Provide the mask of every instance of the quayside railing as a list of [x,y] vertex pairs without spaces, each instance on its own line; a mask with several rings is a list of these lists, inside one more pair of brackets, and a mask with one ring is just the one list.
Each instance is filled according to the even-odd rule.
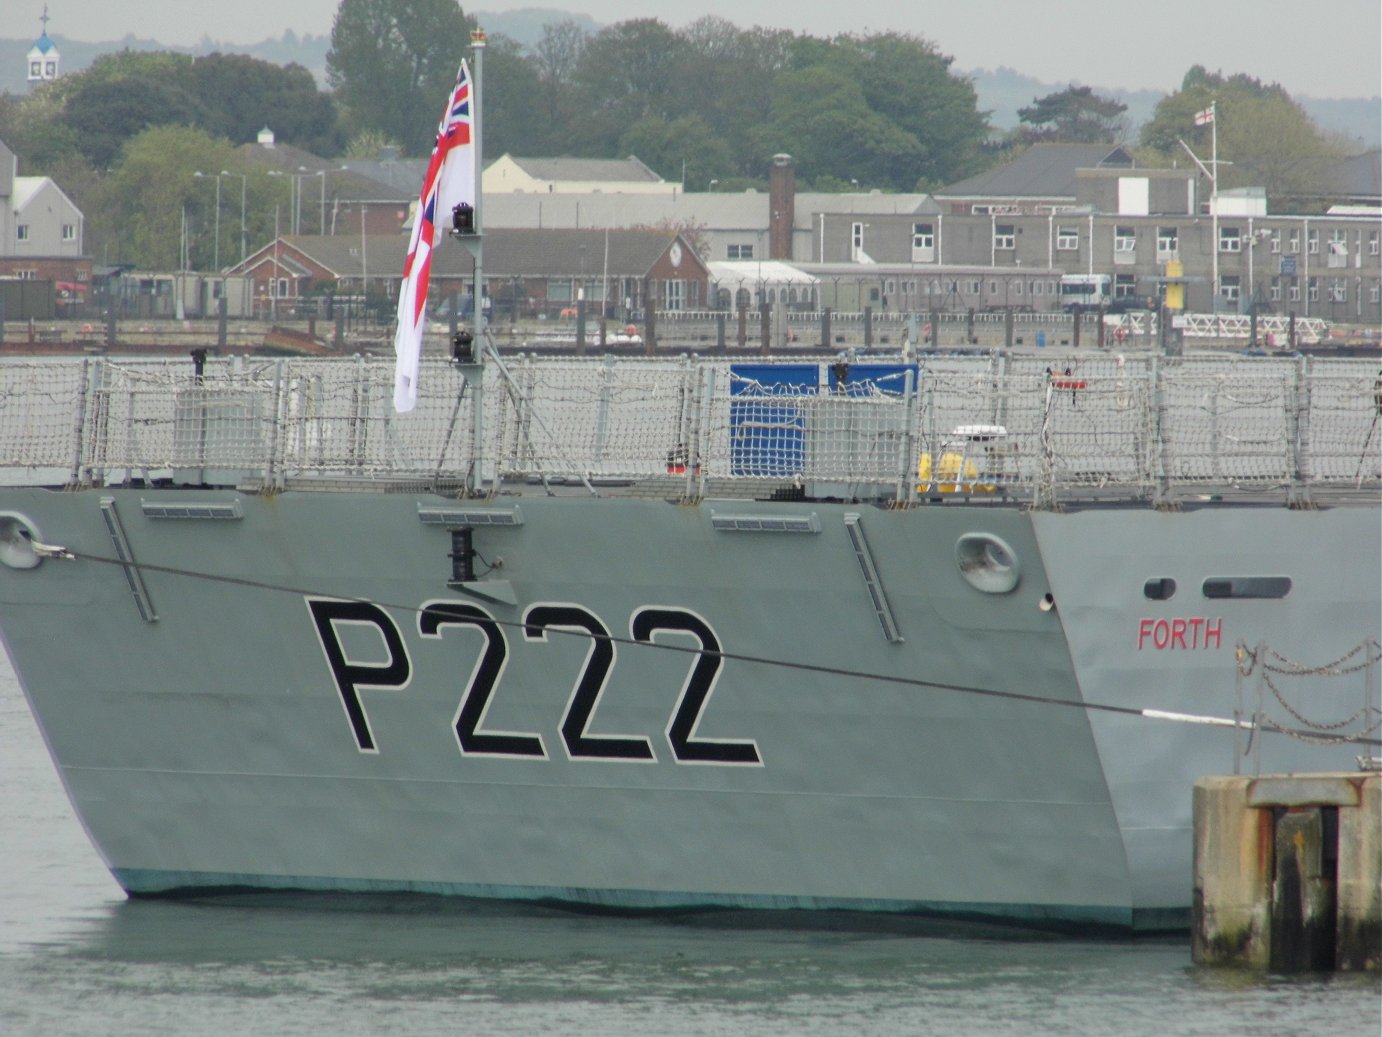
[[424,363],[418,407],[405,416],[393,413],[393,361],[382,358],[210,359],[199,373],[187,360],[8,360],[0,363],[0,466],[5,478],[82,485],[152,481],[257,485],[268,490],[303,481],[334,479],[388,483],[416,480],[494,488],[501,480],[583,480],[594,488],[619,481],[668,480],[688,498],[742,485],[906,502],[943,494],[1004,495],[1048,507],[1071,493],[1110,491],[1168,501],[1221,486],[1277,494],[1298,503],[1319,487],[1377,488],[1382,482],[1382,384],[1375,361],[1345,359],[1217,357],[1067,358],[998,354],[901,360],[736,362],[692,357],[649,359],[508,357],[483,369],[483,428],[462,370],[440,360]]

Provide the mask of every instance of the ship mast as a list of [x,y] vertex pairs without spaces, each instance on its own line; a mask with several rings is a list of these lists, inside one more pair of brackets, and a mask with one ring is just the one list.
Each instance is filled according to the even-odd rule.
[[466,480],[467,495],[478,496],[484,491],[485,443],[484,412],[484,361],[486,334],[483,293],[483,250],[482,195],[483,161],[482,104],[483,55],[486,44],[486,33],[477,27],[471,34],[473,57],[472,123],[473,173],[473,231],[461,239],[473,257],[472,310],[472,339],[470,355],[462,366],[463,375],[470,386],[472,395],[472,461]]

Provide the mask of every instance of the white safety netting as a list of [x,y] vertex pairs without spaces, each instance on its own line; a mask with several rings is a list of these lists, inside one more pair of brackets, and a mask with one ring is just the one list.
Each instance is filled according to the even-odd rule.
[[497,478],[620,480],[683,477],[691,494],[708,479],[824,483],[854,495],[892,491],[899,499],[935,492],[1028,492],[1037,499],[1069,488],[1112,487],[1151,494],[1189,483],[1253,486],[1376,485],[1382,478],[1382,393],[1375,365],[1367,361],[1224,357],[1125,359],[1104,355],[1053,364],[1041,357],[997,355],[860,361],[847,366],[815,359],[751,363],[716,359],[510,358],[484,366],[481,394],[465,381],[465,370],[439,361],[425,365],[416,411],[400,416],[392,408],[393,362],[376,359],[212,359],[200,375],[186,361],[0,361],[0,468],[58,471],[71,483],[172,477],[197,482],[258,481],[272,485],[301,477],[489,482]]

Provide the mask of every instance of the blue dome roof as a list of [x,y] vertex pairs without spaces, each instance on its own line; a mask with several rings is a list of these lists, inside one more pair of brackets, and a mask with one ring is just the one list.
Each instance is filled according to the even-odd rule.
[[56,50],[56,46],[45,31],[36,42],[34,48],[45,54],[51,51]]

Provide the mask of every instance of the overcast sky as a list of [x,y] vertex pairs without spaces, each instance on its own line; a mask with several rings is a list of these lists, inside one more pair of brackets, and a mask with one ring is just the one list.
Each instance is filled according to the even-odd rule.
[[[1102,0],[874,0],[861,4],[827,3],[788,4],[774,0],[548,0],[477,0],[467,11],[503,11],[540,6],[586,13],[605,25],[636,17],[659,17],[675,28],[706,13],[724,17],[742,26],[765,25],[821,36],[844,32],[904,31],[929,38],[962,69],[1008,67],[1050,82],[1074,81],[1093,86],[1174,90],[1186,70],[1193,64],[1281,83],[1290,93],[1320,97],[1377,96],[1382,90],[1382,5],[1378,0]],[[54,36],[89,41],[116,40],[128,33],[170,44],[190,45],[205,37],[224,42],[250,43],[292,31],[328,35],[338,0],[49,0],[50,30]],[[4,36],[38,35],[44,0],[1,0]]]

